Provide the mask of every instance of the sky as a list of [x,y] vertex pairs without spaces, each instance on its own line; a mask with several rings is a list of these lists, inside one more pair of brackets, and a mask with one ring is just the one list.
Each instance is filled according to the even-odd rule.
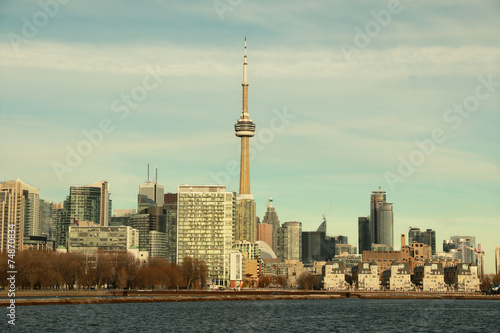
[[357,246],[357,217],[369,215],[370,193],[382,187],[394,208],[394,245],[399,250],[399,234],[408,232],[408,226],[435,229],[439,252],[442,248],[442,240],[454,235],[473,235],[484,248],[486,273],[494,273],[494,246],[500,246],[500,34],[500,1],[484,1],[479,7],[475,1],[282,1],[217,0],[213,1],[94,1],[44,0],[40,1],[0,1],[0,181],[19,179],[40,189],[40,198],[62,203],[72,186],[108,180],[114,209],[136,208],[138,188],[147,178],[147,164],[158,168],[158,183],[165,186],[165,192],[176,192],[178,184],[225,184],[228,190],[238,192],[239,139],[234,135],[234,125],[241,113],[242,71],[244,37],[248,38],[249,113],[257,127],[255,137],[251,139],[251,192],[255,195],[258,216],[262,219],[271,196],[281,222],[301,220],[304,231],[316,230],[325,214],[328,222],[327,235],[347,235],[351,244]]

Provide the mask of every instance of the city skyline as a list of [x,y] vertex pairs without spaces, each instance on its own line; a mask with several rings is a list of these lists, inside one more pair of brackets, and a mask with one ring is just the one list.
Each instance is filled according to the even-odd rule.
[[[19,179],[40,189],[40,198],[62,203],[71,185],[80,185],[107,180],[114,209],[136,208],[138,186],[146,180],[145,165],[149,162],[159,164],[159,180],[167,192],[175,192],[179,184],[219,184],[234,192],[238,191],[238,144],[230,127],[241,111],[241,40],[246,34],[252,46],[251,67],[252,92],[249,101],[253,120],[259,124],[251,145],[252,189],[257,205],[257,216],[263,216],[271,196],[281,221],[302,221],[302,231],[314,231],[329,206],[334,205],[328,216],[329,235],[346,234],[356,246],[358,217],[369,215],[369,193],[381,186],[394,205],[394,235],[406,234],[409,226],[435,229],[439,251],[443,240],[455,235],[474,235],[485,251],[486,273],[494,272],[494,249],[498,244],[500,157],[498,149],[500,49],[493,32],[500,24],[495,20],[500,8],[494,1],[481,8],[472,2],[429,4],[404,2],[393,13],[385,2],[374,2],[367,5],[284,2],[262,5],[243,2],[222,13],[210,3],[174,4],[151,2],[148,8],[132,3],[124,9],[124,16],[134,17],[134,24],[114,18],[116,2],[110,1],[107,7],[97,9],[94,3],[60,5],[54,15],[30,34],[23,17],[32,22],[33,15],[44,10],[36,3],[1,4],[3,16],[0,67],[4,79],[1,87],[0,126],[2,181]],[[89,153],[68,163],[69,150],[90,149]],[[130,102],[123,95],[137,96]]]

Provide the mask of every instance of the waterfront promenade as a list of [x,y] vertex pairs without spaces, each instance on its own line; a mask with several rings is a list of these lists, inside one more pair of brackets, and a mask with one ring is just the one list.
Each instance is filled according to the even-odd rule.
[[[349,291],[329,291],[281,290],[255,290],[233,291],[199,291],[193,290],[171,291],[140,291],[136,290],[94,291],[21,291],[16,293],[16,306],[31,305],[81,304],[129,303],[208,301],[236,301],[259,300],[282,300],[291,299],[295,300],[308,299],[335,299],[348,298],[373,299],[453,299],[476,300],[500,300],[500,295],[491,296],[480,293],[468,293],[446,292],[435,293],[423,292],[406,292],[384,291],[371,292]],[[6,306],[10,304],[10,300],[5,292],[0,292],[0,306]]]

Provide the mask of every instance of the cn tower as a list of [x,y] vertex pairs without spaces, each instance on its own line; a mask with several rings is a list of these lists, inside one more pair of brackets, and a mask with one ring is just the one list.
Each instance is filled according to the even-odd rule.
[[249,157],[249,138],[254,136],[255,129],[255,125],[249,117],[248,110],[248,91],[247,72],[246,35],[245,38],[245,45],[243,71],[243,80],[242,84],[243,92],[242,111],[240,117],[235,125],[235,135],[241,138],[241,149],[240,172],[240,183],[239,194],[250,194],[250,180]]

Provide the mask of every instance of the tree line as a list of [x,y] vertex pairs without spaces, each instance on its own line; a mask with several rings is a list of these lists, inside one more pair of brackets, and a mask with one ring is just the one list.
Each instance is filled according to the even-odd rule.
[[[16,285],[17,290],[52,290],[118,288],[167,290],[165,289],[197,289],[205,285],[209,270],[206,264],[201,260],[189,257],[185,257],[182,264],[178,265],[161,258],[149,258],[148,263],[141,263],[130,254],[124,251],[114,252],[100,252],[90,255],[71,253],[48,252],[27,250],[19,252],[15,255]],[[8,260],[7,253],[3,252],[0,256],[0,285],[5,289],[9,283],[7,271],[12,271],[8,267]]]

